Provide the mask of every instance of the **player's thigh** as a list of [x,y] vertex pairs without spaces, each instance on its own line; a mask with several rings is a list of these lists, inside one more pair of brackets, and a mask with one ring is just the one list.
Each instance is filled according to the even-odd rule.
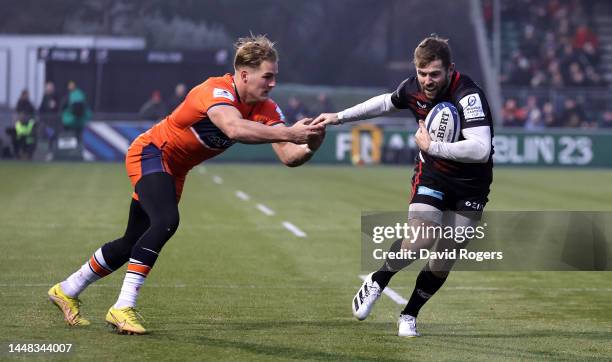
[[467,228],[475,228],[478,224],[478,220],[453,211],[444,212],[443,219],[443,226],[453,228],[453,237],[444,237],[439,239],[435,245],[434,250],[437,254],[444,257],[429,260],[428,265],[430,270],[439,277],[445,277],[450,272],[459,256],[460,250],[466,248],[470,241],[464,233]]
[[437,231],[441,225],[443,212],[434,206],[424,203],[411,203],[409,207],[408,215],[409,237],[402,242],[402,248],[407,250],[416,251],[423,249],[429,249],[433,246],[439,235]]
[[176,189],[174,176],[164,172],[157,172],[142,176],[135,187],[136,193],[138,194],[140,203],[153,223],[160,218],[171,218],[178,219],[178,202],[176,198]]

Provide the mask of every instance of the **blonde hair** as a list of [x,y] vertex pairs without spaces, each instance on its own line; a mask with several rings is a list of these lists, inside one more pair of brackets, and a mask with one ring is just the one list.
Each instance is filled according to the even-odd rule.
[[451,50],[447,39],[442,38],[435,34],[423,39],[415,49],[413,61],[416,67],[421,68],[426,66],[433,61],[437,60],[441,60],[444,67],[448,67],[451,63]]
[[265,61],[275,62],[278,61],[278,54],[275,48],[275,44],[264,35],[254,35],[252,34],[247,37],[239,38],[234,45],[236,51],[234,61],[234,68],[237,69],[244,67],[257,68]]

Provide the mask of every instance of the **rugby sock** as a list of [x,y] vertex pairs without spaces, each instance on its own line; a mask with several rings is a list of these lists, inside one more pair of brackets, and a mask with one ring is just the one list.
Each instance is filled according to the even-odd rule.
[[[377,282],[379,286],[383,289],[387,286],[390,280],[398,271],[402,269],[410,263],[405,260],[391,259],[387,259],[380,269],[372,275],[372,280]],[[397,239],[391,246],[389,250],[391,252],[397,252],[401,250],[402,239]]]
[[437,278],[426,266],[419,274],[417,278],[415,287],[411,296],[406,306],[401,314],[406,314],[416,318],[422,306],[430,299],[432,295],[436,293],[444,283],[447,278]]
[[101,248],[100,248],[94,252],[94,253],[88,261],[79,268],[76,272],[71,275],[64,281],[60,285],[63,292],[70,297],[75,298],[92,283],[113,272],[104,259]]
[[134,307],[141,288],[144,283],[158,256],[158,252],[150,249],[140,247],[136,247],[129,261],[127,270],[118,300],[115,304],[114,308]]

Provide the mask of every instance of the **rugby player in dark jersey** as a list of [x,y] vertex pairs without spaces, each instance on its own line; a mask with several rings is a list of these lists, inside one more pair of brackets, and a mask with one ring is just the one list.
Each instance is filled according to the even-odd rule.
[[[325,113],[318,116],[312,124],[337,124],[372,118],[404,109],[410,110],[420,124],[414,138],[420,150],[416,163],[408,215],[408,223],[411,228],[434,226],[447,226],[463,227],[476,225],[488,200],[489,188],[492,181],[492,150],[493,123],[491,113],[484,93],[469,77],[457,71],[451,59],[451,51],[447,40],[433,35],[424,39],[413,52],[416,74],[403,81],[394,93],[380,95],[337,113]],[[430,259],[418,276],[414,290],[398,321],[398,336],[417,337],[416,318],[421,308],[444,283],[455,261],[452,257],[440,259]],[[365,319],[391,278],[413,260],[388,258],[378,271],[369,274],[352,301],[353,315],[360,320]],[[460,119],[460,136],[458,141],[453,143],[433,141],[425,128],[423,121],[431,109],[440,102],[450,102],[457,108]],[[390,249],[391,252],[414,251],[419,255],[419,250],[432,248],[436,251],[455,250],[465,247],[465,243],[458,243],[451,239],[438,239],[431,235],[421,235],[416,240],[400,239],[394,242]]]

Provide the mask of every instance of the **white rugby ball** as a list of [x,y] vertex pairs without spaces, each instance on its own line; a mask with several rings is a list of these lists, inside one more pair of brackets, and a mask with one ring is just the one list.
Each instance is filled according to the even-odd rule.
[[457,109],[454,105],[448,102],[441,102],[434,107],[428,114],[425,120],[425,126],[431,137],[435,141],[445,142],[450,143],[455,142],[459,139],[460,129],[460,121]]

